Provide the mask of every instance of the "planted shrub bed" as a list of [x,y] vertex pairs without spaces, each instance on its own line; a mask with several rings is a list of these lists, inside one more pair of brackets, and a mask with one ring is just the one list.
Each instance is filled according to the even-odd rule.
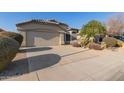
[[102,48],[100,44],[93,43],[89,43],[88,47],[91,49],[100,50],[104,49],[103,46]]
[[21,45],[23,40],[23,36],[19,34],[14,32],[9,32],[3,31],[1,32],[0,33],[0,71],[1,71],[6,68],[6,67],[13,59],[16,55],[17,51],[18,53],[19,48]]
[[19,44],[17,41],[11,38],[4,36],[0,36],[0,71],[1,71],[6,68],[6,67],[12,60],[16,55],[16,54],[18,51],[20,45]]
[[107,37],[103,39],[103,42],[105,42],[107,47],[122,47],[123,42],[119,40],[112,37]]

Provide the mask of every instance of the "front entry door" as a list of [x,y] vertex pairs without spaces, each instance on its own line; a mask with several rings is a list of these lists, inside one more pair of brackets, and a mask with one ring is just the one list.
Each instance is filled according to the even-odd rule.
[[65,34],[65,40],[66,44],[70,44],[70,34]]

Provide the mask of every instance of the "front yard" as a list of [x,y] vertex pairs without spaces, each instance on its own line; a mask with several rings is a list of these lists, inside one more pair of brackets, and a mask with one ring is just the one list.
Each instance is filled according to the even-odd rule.
[[81,48],[77,48],[70,46],[58,46],[54,47],[41,47],[29,48],[21,49],[20,53],[18,53],[12,64],[7,68],[9,69],[0,74],[1,79],[4,80],[94,80],[124,80],[124,67],[123,69],[124,63],[124,56],[123,58],[124,52],[124,48],[117,48],[112,50],[106,49],[100,51],[96,50],[92,50]]

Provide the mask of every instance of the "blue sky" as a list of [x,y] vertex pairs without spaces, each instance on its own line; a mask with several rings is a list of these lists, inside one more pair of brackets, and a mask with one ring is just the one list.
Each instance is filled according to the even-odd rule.
[[94,20],[98,20],[102,22],[106,22],[107,19],[111,16],[117,13],[109,12],[0,12],[0,28],[7,29],[5,30],[12,31],[16,31],[16,27],[15,24],[21,22],[32,19],[55,19],[59,21],[63,22],[67,24],[71,27],[80,29],[82,26],[84,24],[91,20],[96,19]]

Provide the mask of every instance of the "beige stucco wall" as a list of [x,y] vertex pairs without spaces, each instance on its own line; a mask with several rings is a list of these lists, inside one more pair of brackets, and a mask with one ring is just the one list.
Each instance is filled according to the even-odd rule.
[[60,33],[59,36],[59,43],[60,45],[65,44],[64,38],[64,34],[62,33]]
[[[63,31],[64,33],[63,29],[62,29],[55,25],[50,25],[46,24],[48,25],[35,24],[31,23],[32,24],[28,24],[21,26],[17,27],[18,30],[21,30],[21,34],[24,36],[24,40],[22,45],[25,46],[25,45],[28,46],[54,46],[64,44],[64,35]],[[26,31],[26,35],[25,33]]]
[[38,24],[34,23],[30,23],[28,24],[27,24],[17,27],[18,30],[28,30],[26,31],[30,30],[28,31],[34,30],[38,30],[42,29],[43,32],[43,30],[47,30],[52,31],[50,30],[55,31],[60,31],[62,29],[60,28],[59,27],[55,25],[45,24]]
[[19,32],[23,37],[23,41],[21,46],[26,46],[26,32],[24,31],[19,31]]

